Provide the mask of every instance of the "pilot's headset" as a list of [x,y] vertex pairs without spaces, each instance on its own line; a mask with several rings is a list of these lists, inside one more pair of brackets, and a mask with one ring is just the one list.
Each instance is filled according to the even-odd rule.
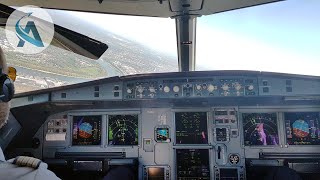
[[4,73],[1,67],[0,68],[0,102],[8,102],[13,98],[15,89],[14,87],[14,83],[16,76],[16,69],[12,67],[10,67],[8,68],[9,72],[8,75]]

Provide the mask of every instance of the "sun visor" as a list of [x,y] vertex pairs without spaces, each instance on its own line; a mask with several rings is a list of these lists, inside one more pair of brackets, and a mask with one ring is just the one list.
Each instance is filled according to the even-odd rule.
[[[54,31],[55,29],[53,40],[52,39],[51,45],[61,48],[65,50],[70,51],[83,56],[96,60],[100,58],[108,48],[108,45],[104,43],[84,35],[68,29],[55,24],[54,25]],[[5,27],[7,20],[8,19],[10,15],[15,9],[2,4],[0,4],[0,25],[1,27]]]

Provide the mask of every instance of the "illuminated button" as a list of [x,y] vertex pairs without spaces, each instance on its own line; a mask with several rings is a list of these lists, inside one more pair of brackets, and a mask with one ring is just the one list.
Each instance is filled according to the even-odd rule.
[[178,93],[180,89],[179,86],[174,86],[173,89],[173,91],[177,93],[177,91]]
[[170,91],[170,88],[167,86],[164,87],[164,92],[167,93],[171,92]]
[[196,89],[199,90],[203,89],[202,88],[201,85],[196,85]]

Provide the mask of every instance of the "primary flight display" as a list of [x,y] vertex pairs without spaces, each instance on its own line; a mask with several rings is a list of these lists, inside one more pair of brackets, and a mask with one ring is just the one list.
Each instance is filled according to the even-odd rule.
[[72,145],[100,145],[101,143],[101,126],[102,116],[73,116],[73,122],[72,141]]

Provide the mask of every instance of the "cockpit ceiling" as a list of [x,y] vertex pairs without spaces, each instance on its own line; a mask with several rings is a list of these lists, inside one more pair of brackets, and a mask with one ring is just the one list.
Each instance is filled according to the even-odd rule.
[[66,1],[48,0],[44,1],[34,0],[2,0],[1,4],[2,3],[9,6],[16,6],[33,5],[46,8],[55,9],[59,9],[79,11],[95,12],[113,14],[135,15],[142,16],[169,17],[173,17],[179,15],[184,14],[207,15],[242,8],[258,5],[274,2],[283,1],[281,0],[70,0]]

